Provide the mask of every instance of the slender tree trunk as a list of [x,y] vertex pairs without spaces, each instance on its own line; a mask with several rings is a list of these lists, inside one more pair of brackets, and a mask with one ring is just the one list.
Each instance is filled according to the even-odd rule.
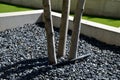
[[56,64],[57,63],[55,49],[55,41],[54,36],[53,23],[51,13],[51,4],[50,0],[43,0],[44,16],[45,22],[45,26],[47,38],[47,43],[48,53],[48,57],[50,64]]
[[60,27],[60,35],[58,48],[58,52],[57,57],[61,57],[64,56],[66,51],[65,52],[66,48],[66,42],[67,38],[68,24],[68,20],[70,9],[70,0],[63,0],[62,13],[62,15]]
[[81,21],[83,10],[84,10],[85,0],[78,0],[77,2],[77,6],[75,11],[75,15],[73,25],[72,36],[71,41],[71,45],[69,55],[69,60],[77,58],[77,51],[79,38],[81,26]]

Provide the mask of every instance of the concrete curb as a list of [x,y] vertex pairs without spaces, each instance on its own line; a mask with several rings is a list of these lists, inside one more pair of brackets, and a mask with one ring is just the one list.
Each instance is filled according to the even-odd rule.
[[25,24],[30,23],[34,23],[42,21],[42,17],[41,16],[43,12],[43,10],[34,10],[32,11],[28,11],[20,12],[16,12],[4,13],[0,13],[0,31],[4,31],[3,30],[17,27],[22,26]]
[[[120,46],[120,29],[118,28],[117,28],[110,26],[105,25],[93,22],[85,20],[82,20],[82,24],[81,33],[89,37],[95,38],[96,39],[102,42],[104,42],[108,44],[113,45]],[[34,10],[32,11],[16,12],[8,13],[4,13],[0,14],[0,31],[4,31],[3,30],[17,27],[22,26],[25,24],[30,23],[35,23],[43,21],[43,17],[42,16],[43,10]],[[61,14],[60,13],[52,12],[53,20],[53,24],[54,26],[59,28]],[[69,17],[69,29],[72,30],[73,17]]]

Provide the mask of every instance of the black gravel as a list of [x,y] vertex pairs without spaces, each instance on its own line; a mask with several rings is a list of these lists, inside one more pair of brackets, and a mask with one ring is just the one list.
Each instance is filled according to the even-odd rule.
[[[22,27],[7,30],[0,32],[0,80],[77,80],[81,79],[92,80],[96,80],[100,79],[107,80],[119,80],[120,78],[120,47],[115,46],[106,44],[98,41],[92,38],[87,37],[83,35],[81,35],[79,43],[78,56],[80,56],[86,54],[91,53],[91,56],[85,59],[79,61],[75,63],[71,63],[54,65],[48,65],[47,48],[47,43],[45,31],[44,26],[43,24],[38,25],[34,24],[27,24]],[[69,32],[66,50],[67,52],[65,59],[68,55],[69,48],[70,44],[70,37],[71,39],[70,33],[72,32]],[[58,29],[55,29],[56,48],[57,48],[59,35]],[[62,61],[64,59],[59,59],[58,62]]]

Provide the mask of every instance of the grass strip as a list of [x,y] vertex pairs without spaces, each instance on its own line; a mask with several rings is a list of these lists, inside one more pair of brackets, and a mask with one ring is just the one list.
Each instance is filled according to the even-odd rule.
[[19,6],[14,6],[16,5],[12,6],[14,5],[0,3],[0,13],[12,12],[23,11],[34,10],[30,8],[27,8]]
[[87,14],[87,16],[85,15],[84,14],[83,19],[95,22],[105,24],[110,26],[119,27],[120,27],[120,19],[116,19],[103,17],[92,16],[88,16]]

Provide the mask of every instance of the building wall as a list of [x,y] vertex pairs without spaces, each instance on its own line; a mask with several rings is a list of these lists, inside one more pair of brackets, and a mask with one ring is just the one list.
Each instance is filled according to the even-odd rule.
[[[86,0],[86,4],[84,14],[93,15],[100,16],[111,17],[116,18],[120,18],[120,8],[119,10],[120,6],[120,0]],[[15,4],[25,6],[37,8],[42,8],[42,0],[0,0],[0,2],[3,2]],[[62,3],[63,0],[51,0],[52,4],[52,9],[57,11],[61,11]],[[74,13],[75,7],[77,0],[71,0],[71,12]]]

